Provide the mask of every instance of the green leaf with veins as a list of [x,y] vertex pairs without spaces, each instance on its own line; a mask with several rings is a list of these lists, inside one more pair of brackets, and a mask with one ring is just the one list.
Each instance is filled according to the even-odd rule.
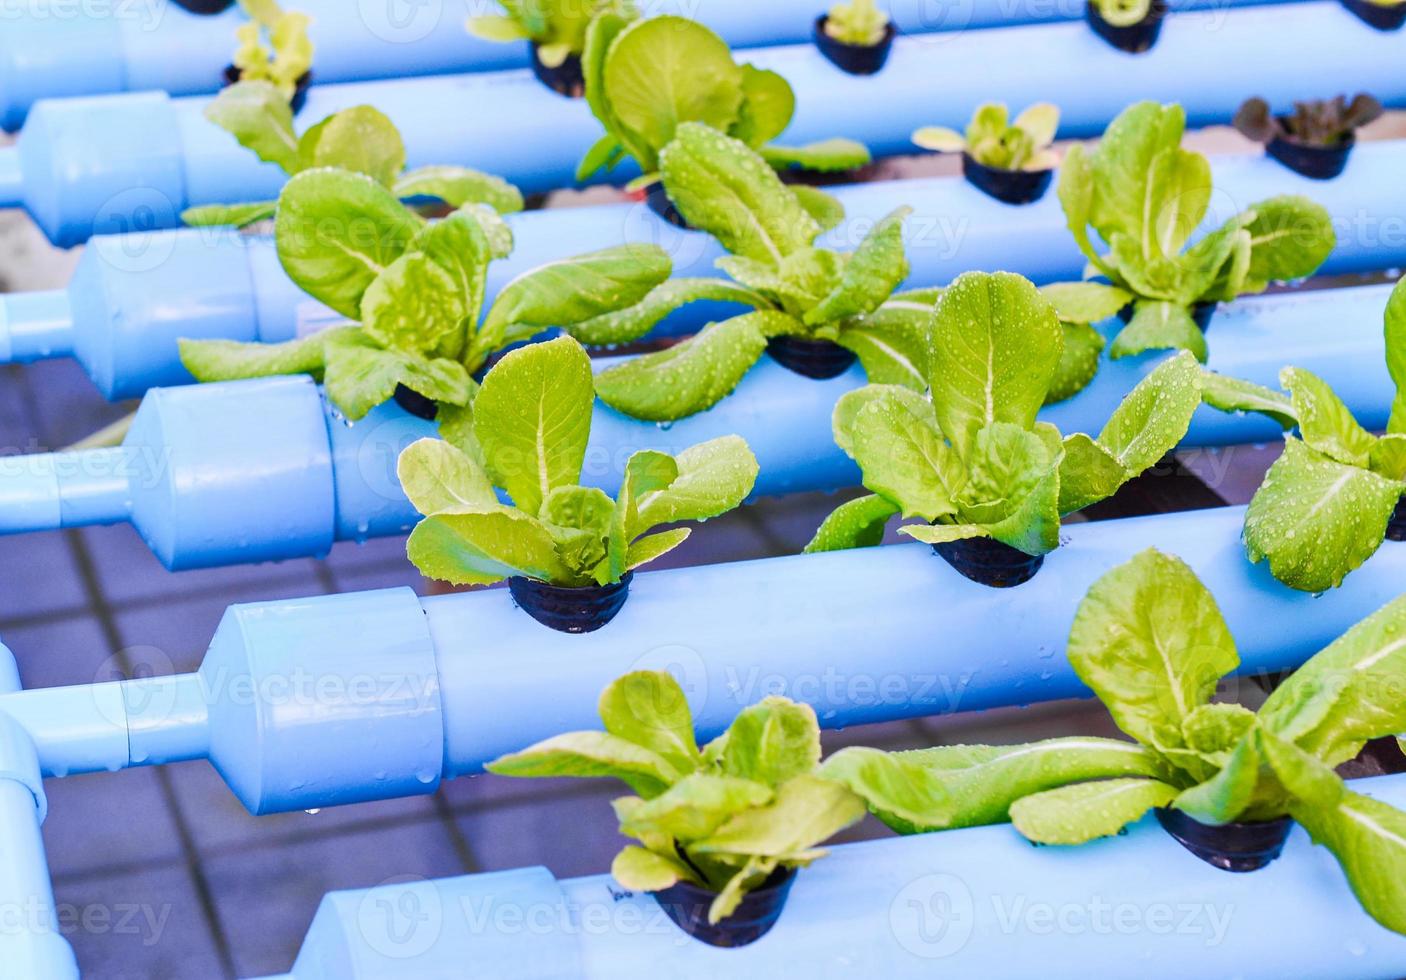
[[606,582],[617,581],[624,574],[629,544],[649,527],[640,520],[638,511],[641,498],[649,494],[666,490],[679,476],[679,468],[674,458],[662,452],[645,450],[634,453],[626,463],[620,489],[610,515],[609,524],[609,563],[604,576]]
[[682,688],[673,676],[664,671],[633,671],[614,680],[603,691],[598,702],[598,711],[607,732],[656,752],[681,774],[691,773],[701,765],[701,758],[695,738],[691,709]]
[[843,138],[830,138],[798,146],[769,145],[761,149],[761,155],[768,164],[777,169],[795,168],[825,173],[843,172],[864,166],[872,161],[872,155],[865,145],[854,140]]
[[819,762],[821,752],[818,721],[812,707],[772,695],[742,710],[730,726],[721,759],[722,772],[729,776],[751,780],[777,788],[789,781],[812,771]]
[[1149,549],[1095,581],[1078,608],[1068,643],[1068,657],[1078,677],[1100,697],[1120,729],[1147,746],[1180,747],[1183,743],[1183,723],[1193,710],[1207,702],[1221,679],[1240,664],[1234,643],[1214,598],[1183,561]]
[[336,327],[310,336],[275,344],[221,340],[194,340],[182,338],[177,342],[182,364],[199,382],[214,382],[283,375],[307,374],[320,379],[325,365],[325,345],[329,336],[338,331],[356,332],[356,327]]
[[1398,933],[1406,933],[1406,814],[1384,802],[1347,790],[1334,807],[1322,807],[1300,802],[1292,807],[1292,816],[1304,826],[1315,842],[1331,850],[1343,868],[1354,893],[1366,911],[1384,926]]
[[788,187],[803,208],[817,223],[822,231],[827,231],[839,225],[845,217],[844,205],[832,195],[818,188],[802,184],[793,184]]
[[517,507],[529,514],[536,514],[549,493],[555,488],[578,483],[589,436],[593,396],[590,360],[578,343],[566,337],[510,351],[488,374],[475,400],[475,430],[494,484],[505,489]]
[[534,778],[552,778],[564,776],[617,778],[624,782],[640,796],[647,800],[658,797],[681,776],[662,756],[627,739],[604,732],[575,732],[552,737],[519,752],[509,754],[485,765],[486,770],[499,775]]
[[661,351],[637,357],[603,371],[596,379],[596,392],[610,406],[633,417],[653,421],[671,421],[704,411],[730,393],[760,357],[770,334],[789,331],[799,323],[780,313],[768,311],[747,314],[708,327],[692,338]]
[[1112,496],[1130,477],[1129,471],[1117,457],[1100,443],[1083,433],[1077,433],[1064,439],[1064,456],[1060,464],[1059,510],[1061,514],[1070,514]]
[[795,111],[795,95],[789,83],[776,72],[757,68],[749,64],[739,66],[743,98],[737,118],[728,130],[728,134],[754,148],[758,148],[780,136],[790,123]]
[[667,280],[652,290],[639,302],[627,308],[603,314],[564,326],[570,334],[585,345],[606,346],[626,343],[642,338],[669,315],[692,302],[703,301],[731,302],[762,309],[770,308],[771,303],[767,298],[754,291],[721,279],[707,278],[681,278]]
[[221,90],[203,111],[206,119],[228,132],[244,147],[254,153],[260,160],[277,165],[290,175],[299,172],[298,141],[293,129],[293,115],[288,101],[273,83],[266,81],[236,82]]
[[393,191],[400,199],[429,198],[440,200],[454,208],[473,203],[486,205],[496,212],[502,214],[521,211],[524,205],[522,194],[515,186],[499,177],[466,167],[445,165],[437,165],[417,168],[403,173],[394,181]]
[[1067,324],[1093,324],[1115,316],[1125,306],[1133,301],[1133,294],[1118,287],[1092,282],[1063,282],[1048,284],[1039,288],[1040,294],[1053,304],[1059,318]]
[[391,263],[367,288],[362,299],[362,327],[366,335],[385,348],[411,354],[427,354],[459,331],[466,314],[463,291],[459,282],[430,256],[422,252],[408,252]]
[[879,221],[844,265],[840,281],[820,303],[805,314],[804,322],[810,326],[866,315],[877,309],[909,274],[909,265],[905,253],[903,239],[903,222],[913,209],[901,206]]
[[1245,292],[1262,292],[1271,282],[1295,280],[1310,275],[1317,270],[1336,246],[1336,236],[1330,215],[1322,206],[1302,196],[1283,195],[1253,204],[1254,219],[1245,227],[1251,237],[1251,257],[1243,288]]
[[333,167],[366,175],[383,186],[392,187],[405,168],[406,150],[398,130],[388,117],[369,105],[360,105],[339,111],[308,131],[298,145],[298,171],[323,167]]
[[611,875],[622,887],[641,892],[652,892],[661,891],[680,881],[689,881],[700,885],[704,884],[693,870],[677,859],[636,845],[629,845],[619,852],[612,863]]
[[482,509],[447,511],[428,516],[413,528],[407,544],[408,558],[428,577],[458,585],[490,584],[511,576],[525,576],[544,581],[571,583],[575,579],[558,556],[552,535],[544,525],[530,516],[512,508],[500,507],[490,510]]
[[955,807],[945,784],[935,771],[908,760],[901,754],[883,752],[877,749],[855,746],[844,749],[827,759],[818,771],[820,776],[844,785],[864,801],[869,809],[891,826],[896,823],[912,826],[939,826],[951,820]]
[[1280,373],[1280,384],[1290,392],[1293,415],[1298,421],[1299,436],[1307,446],[1338,462],[1361,468],[1367,467],[1376,439],[1359,424],[1344,403],[1321,378],[1306,370],[1287,366]]
[[1115,337],[1110,348],[1110,358],[1116,359],[1158,349],[1181,349],[1189,351],[1203,364],[1208,355],[1205,335],[1186,308],[1170,301],[1138,300],[1131,320]]
[[1103,335],[1088,324],[1064,322],[1064,347],[1045,400],[1045,405],[1052,405],[1070,398],[1082,391],[1096,376],[1105,342]]
[[1182,352],[1163,361],[1126,396],[1101,430],[1098,440],[1124,467],[1130,477],[1142,473],[1175,448],[1186,435],[1192,418],[1201,401],[1201,370],[1190,353]]
[[323,383],[328,397],[349,420],[358,420],[392,397],[397,386],[403,385],[433,401],[463,405],[473,396],[473,382],[462,364],[445,358],[431,358],[398,350],[384,348],[360,329],[329,335],[324,342],[326,365],[323,374]]
[[660,169],[670,197],[690,224],[713,235],[732,254],[777,264],[790,253],[810,246],[821,231],[818,222],[756,153],[744,144],[696,122],[680,125],[675,139],[662,151]]
[[915,312],[907,308],[885,304],[863,318],[847,321],[841,326],[836,342],[856,354],[869,381],[876,384],[897,384],[921,393],[926,389],[928,376],[930,312]]
[[1406,276],[1392,290],[1384,314],[1384,329],[1387,369],[1396,388],[1396,392],[1387,426],[1388,433],[1406,433]]
[[978,430],[992,422],[1008,422],[1030,429],[1045,398],[1062,353],[1063,331],[1053,308],[1026,279],[1009,273],[967,273],[955,279],[938,300],[934,316],[930,360],[932,400],[940,427],[960,456],[966,457]]
[[479,463],[468,454],[440,439],[422,438],[403,450],[397,461],[397,477],[409,500],[419,513],[427,516],[443,511],[468,508],[491,509],[498,505],[498,499],[487,474]]
[[849,457],[854,458],[852,434],[856,417],[870,402],[883,399],[894,399],[901,403],[907,411],[933,430],[937,430],[937,420],[930,400],[922,394],[905,387],[889,384],[871,384],[845,393],[837,402],[832,415],[832,429],[836,443]]
[[280,196],[275,228],[276,249],[284,269],[297,286],[338,313],[353,319],[360,317],[361,298],[373,281],[403,253],[421,230],[421,224],[390,191],[365,176],[331,168],[304,172],[290,179]]
[[1219,825],[1235,821],[1244,815],[1254,803],[1257,791],[1261,783],[1260,773],[1264,760],[1259,750],[1259,742],[1253,730],[1240,739],[1224,764],[1209,778],[1182,791],[1172,804],[1175,808],[1206,824]]
[[851,452],[861,468],[864,486],[898,505],[906,518],[919,517],[929,522],[957,514],[956,496],[967,479],[960,460],[925,413],[914,411],[908,400],[884,393],[874,398],[855,415],[847,430]]
[[1403,490],[1402,483],[1384,478],[1370,471],[1334,461],[1293,437],[1287,437],[1284,452],[1269,470],[1247,509],[1244,530],[1246,552],[1252,563],[1268,559],[1271,573],[1281,582],[1303,592],[1321,592],[1340,584],[1345,576],[1372,556],[1382,543],[1386,526]]
[[769,803],[774,797],[773,789],[763,784],[749,780],[698,772],[686,776],[658,797],[632,809],[620,825],[620,833],[633,837],[656,835],[689,841],[708,837],[729,820],[740,813]]
[[887,523],[900,509],[879,494],[868,494],[847,502],[834,510],[820,526],[804,550],[806,554],[875,546],[881,543]]
[[199,227],[228,226],[238,228],[243,228],[274,217],[277,207],[277,202],[254,202],[231,205],[211,205],[189,208],[181,213],[181,220],[186,226]]
[[663,524],[685,521],[704,521],[733,509],[743,502],[752,491],[759,471],[757,460],[741,436],[729,435],[709,440],[684,450],[674,458],[677,476],[664,487],[654,487],[641,493],[636,514],[635,534]]
[[691,528],[677,528],[654,534],[646,535],[632,542],[626,552],[625,571],[629,571],[652,561],[680,546],[692,533]]
[[1023,797],[1010,806],[1010,818],[1017,830],[1028,839],[1037,843],[1053,845],[1073,845],[1116,834],[1129,824],[1137,821],[1153,809],[1165,806],[1177,796],[1177,787],[1155,780],[1134,778],[1122,778],[1074,784]]
[[1254,383],[1203,369],[1201,378],[1202,398],[1207,405],[1224,412],[1255,412],[1271,418],[1287,429],[1294,428],[1298,424],[1291,401],[1281,393]]

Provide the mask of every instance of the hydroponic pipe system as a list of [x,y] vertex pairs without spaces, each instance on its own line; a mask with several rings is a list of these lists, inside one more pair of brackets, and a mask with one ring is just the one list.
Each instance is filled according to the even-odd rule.
[[[435,426],[388,402],[351,426],[338,419],[309,378],[298,376],[152,390],[147,394],[122,447],[76,452],[0,457],[0,534],[130,521],[164,564],[172,570],[322,555],[338,540],[358,540],[404,532],[418,519],[394,476],[396,458],[412,440],[437,434]],[[708,411],[664,427],[628,418],[597,404],[582,480],[614,493],[629,454],[645,448],[675,453],[710,438],[735,433],[747,439],[761,466],[755,494],[767,495],[854,485],[859,471],[832,441],[831,411],[839,395],[865,383],[859,366],[828,382],[805,379],[764,358],[730,396]],[[1365,426],[1383,427],[1395,392],[1385,367],[1382,315],[1390,287],[1380,286],[1260,297],[1228,306],[1216,319],[1209,367],[1270,386],[1286,362],[1312,369],[1328,381]],[[1104,364],[1088,389],[1043,413],[1065,432],[1097,432],[1132,386],[1165,355],[1152,353]],[[1227,415],[1203,406],[1195,415],[1184,446],[1220,445],[1278,438],[1278,424],[1256,415]],[[601,370],[619,359],[600,359]]]
[[[861,140],[880,155],[910,151],[912,130],[934,122],[961,124],[980,100],[1001,99],[1018,106],[1047,100],[1061,105],[1063,135],[1096,135],[1131,99],[1146,98],[1182,102],[1192,123],[1226,122],[1248,91],[1257,92],[1281,108],[1301,95],[1305,76],[1325,91],[1368,89],[1389,105],[1406,102],[1406,76],[1397,70],[1397,38],[1364,29],[1333,2],[1184,14],[1170,19],[1156,48],[1134,59],[1111,48],[1080,24],[1052,24],[900,38],[883,73],[861,78],[838,72],[812,45],[754,49],[744,55],[757,66],[781,71],[797,90],[798,108],[785,140],[802,143],[838,135]],[[143,93],[41,103],[33,110],[16,147],[0,149],[0,206],[25,206],[53,243],[71,246],[95,234],[174,226],[186,206],[274,197],[285,177],[280,169],[259,161],[201,115],[208,100]],[[459,162],[506,177],[530,192],[572,184],[577,163],[602,132],[583,101],[561,99],[522,71],[315,87],[300,118],[305,126],[348,106],[369,102],[394,120],[405,137],[410,165]],[[975,89],[969,80],[989,77],[992,63],[1025,67]],[[1236,66],[1243,85],[1203,71],[1207,63]],[[1119,84],[1090,88],[1084,80],[1093,74],[1117,79]],[[444,106],[473,106],[446,122]]]
[[[653,897],[624,891],[608,874],[558,881],[544,868],[530,868],[332,893],[323,899],[292,972],[264,980],[425,980],[449,976],[485,980],[507,976],[601,980],[655,975],[664,968],[671,980],[709,980],[721,976],[760,980],[780,976],[913,978],[941,976],[995,980],[1071,980],[1145,972],[1132,964],[1173,964],[1179,976],[1295,977],[1304,980],[1397,977],[1406,973],[1406,939],[1378,925],[1360,909],[1332,855],[1297,827],[1273,868],[1253,874],[1226,874],[1195,860],[1148,816],[1121,835],[1074,848],[1033,847],[1008,826],[993,826],[844,845],[800,873],[777,925],[760,941],[739,949],[721,949],[688,939],[666,919]],[[1406,775],[1354,781],[1353,789],[1399,807],[1406,804]]]
[[[341,320],[288,281],[269,238],[215,229],[187,230],[97,237],[83,254],[67,290],[0,295],[0,363],[76,355],[106,398],[132,398],[155,386],[185,383],[192,380],[178,360],[178,337],[273,341],[277,343]],[[1017,271],[1038,282],[1080,278],[1084,264],[1053,193],[1033,205],[1014,208],[984,195],[959,178],[932,178],[835,187],[848,218],[824,240],[841,251],[851,250],[872,224],[902,204],[915,207],[905,226],[911,286],[940,286],[968,269]],[[1333,217],[1339,240],[1321,272],[1333,275],[1406,265],[1406,240],[1390,232],[1406,161],[1406,139],[1358,145],[1341,180],[1313,182],[1260,155],[1213,158],[1215,193],[1208,229],[1260,199],[1279,194],[1303,194],[1321,203]],[[522,272],[561,257],[630,242],[656,242],[672,256],[677,276],[719,276],[713,262],[723,252],[709,236],[669,226],[642,205],[611,205],[510,214],[516,245],[512,256],[489,267],[488,295]],[[694,304],[665,322],[661,331],[682,333],[720,314],[720,304]]]
[[[172,2],[130,6],[122,13],[110,6],[65,4],[60,0],[35,0],[26,10],[8,15],[0,43],[0,129],[17,130],[36,99],[152,90],[183,96],[215,92],[234,46],[234,28],[245,20],[236,6],[217,16],[196,16]],[[363,3],[351,14],[345,0],[299,0],[292,8],[311,16],[310,37],[316,47],[315,78],[323,83],[526,67],[529,59],[527,45],[489,42],[469,34],[463,27],[467,4],[418,4],[398,13],[396,5]],[[740,1],[693,4],[675,0],[656,0],[649,13],[686,15],[709,26],[737,48],[803,42],[808,39],[818,6],[811,0],[776,0],[761,7]],[[1079,19],[1083,12],[1079,4],[1019,3],[979,0],[953,8],[912,0],[890,0],[885,9],[900,32],[915,33]],[[1190,10],[1218,6],[1210,0],[1172,0],[1172,10]],[[1247,6],[1271,0],[1225,0],[1230,5]]]
[[[0,910],[4,916],[4,927],[0,931],[0,964],[6,977],[40,980],[77,980],[79,973],[73,951],[61,934],[40,829],[48,809],[37,753],[28,732],[4,711],[0,711]],[[12,653],[0,643],[0,698],[20,692],[20,681]]]
[[702,738],[721,732],[741,709],[773,693],[812,704],[823,727],[832,728],[1088,696],[1063,652],[1076,605],[1094,579],[1148,547],[1165,548],[1184,559],[1213,593],[1235,637],[1245,675],[1294,668],[1397,595],[1406,567],[1406,546],[1388,542],[1339,588],[1319,597],[1289,589],[1243,557],[1240,530],[1245,508],[1235,507],[1071,525],[1039,574],[1017,589],[997,590],[968,581],[921,543],[638,573],[621,614],[599,632],[575,636],[544,628],[516,607],[506,588],[420,599],[410,588],[232,605],[225,613],[198,672],[0,695],[0,709],[29,733],[45,775],[59,776],[208,758],[250,813],[286,812],[434,792],[441,781],[479,773],[487,761],[563,731],[598,728],[597,695],[611,680],[633,669],[669,669],[680,678]]

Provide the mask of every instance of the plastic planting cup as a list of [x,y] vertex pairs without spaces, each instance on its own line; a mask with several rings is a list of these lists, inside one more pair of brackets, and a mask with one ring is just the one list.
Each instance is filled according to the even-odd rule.
[[1234,822],[1218,826],[1203,824],[1181,811],[1169,807],[1156,810],[1157,817],[1163,828],[1190,852],[1213,867],[1230,872],[1243,873],[1262,869],[1279,857],[1294,822],[1288,817],[1262,822]]
[[668,917],[691,937],[717,947],[741,947],[754,942],[766,934],[778,921],[796,876],[794,868],[778,868],[756,889],[747,893],[732,914],[716,924],[708,923],[708,910],[717,893],[690,882],[680,882],[653,895]]
[[857,45],[839,41],[827,33],[828,14],[822,14],[816,19],[813,29],[813,37],[818,48],[827,59],[846,73],[859,76],[876,74],[882,69],[888,58],[897,32],[891,21],[887,26],[882,40],[872,45]]
[[[1218,305],[1218,301],[1204,301],[1192,305],[1191,314],[1193,320],[1204,334],[1207,330]],[[1134,304],[1128,304],[1121,309],[1118,314],[1119,319],[1125,324],[1131,323],[1134,313]]]
[[1300,175],[1317,180],[1327,180],[1339,176],[1345,169],[1349,155],[1356,143],[1355,134],[1348,133],[1340,144],[1327,146],[1302,143],[1289,138],[1275,137],[1266,145],[1266,151],[1269,156]]
[[1406,541],[1406,497],[1403,497],[1397,504],[1386,528],[1385,537],[1387,541],[1401,542]]
[[[296,114],[302,110],[306,102],[309,88],[312,82],[313,74],[310,70],[299,77],[295,84],[295,91],[290,103],[291,110]],[[240,81],[240,70],[231,64],[225,67],[222,77],[225,87],[232,85]]]
[[933,550],[958,572],[970,580],[994,588],[1010,588],[1030,581],[1042,566],[1044,557],[1030,555],[987,536],[933,544]]
[[397,385],[393,397],[396,404],[413,416],[428,421],[434,421],[437,416],[437,405],[435,401],[403,385]]
[[570,54],[563,63],[555,67],[549,67],[541,61],[537,43],[531,43],[531,64],[535,76],[543,85],[562,96],[570,98],[580,98],[584,96],[585,84],[580,55]]
[[509,589],[518,606],[540,623],[560,632],[578,634],[596,631],[611,621],[619,612],[625,603],[633,573],[628,571],[619,582],[604,586],[564,587],[518,576],[508,578]]
[[1011,205],[1023,205],[1039,200],[1046,192],[1051,183],[1054,171],[1050,169],[1033,171],[996,168],[981,163],[964,151],[962,155],[963,175],[968,182],[989,196]]
[[644,201],[651,211],[670,224],[685,230],[692,230],[685,217],[677,210],[662,181],[655,181],[644,193]]
[[1152,48],[1157,41],[1167,9],[1166,0],[1153,0],[1148,13],[1140,22],[1126,26],[1118,26],[1106,21],[1094,2],[1086,4],[1086,19],[1096,34],[1115,48],[1131,54],[1143,53]]
[[791,371],[811,379],[824,380],[836,377],[848,370],[856,360],[856,354],[832,341],[810,339],[787,335],[781,335],[768,339],[767,352],[774,360]]
[[194,14],[205,16],[215,15],[223,12],[235,4],[235,0],[175,0],[176,4],[182,8]]
[[1398,31],[1406,22],[1406,2],[1386,6],[1369,2],[1365,0],[1342,0],[1343,6],[1365,23],[1380,31]]

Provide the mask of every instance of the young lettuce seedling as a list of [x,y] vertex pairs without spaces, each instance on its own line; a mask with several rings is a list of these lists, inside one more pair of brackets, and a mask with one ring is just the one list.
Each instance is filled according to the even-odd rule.
[[[683,521],[704,521],[737,507],[752,490],[759,467],[743,438],[729,435],[694,446],[675,457],[656,451],[638,451],[627,460],[620,491],[614,501],[600,489],[579,486],[590,431],[594,394],[589,356],[575,340],[564,337],[509,352],[488,374],[472,405],[472,440],[466,452],[436,440],[421,440],[403,452],[399,464],[401,482],[414,506],[426,517],[409,536],[408,557],[429,577],[455,584],[488,584],[513,575],[567,588],[614,585],[633,569],[674,549],[690,536],[687,527],[646,535],[652,527]],[[501,505],[495,487],[505,491],[513,506]]]
[[913,142],[923,148],[940,152],[965,152],[982,165],[995,169],[1039,171],[1054,168],[1059,160],[1050,148],[1058,128],[1059,108],[1049,103],[1037,103],[1027,108],[1010,122],[1006,104],[991,102],[977,107],[963,134],[949,128],[937,126],[923,127],[913,133]]
[[862,47],[871,47],[881,43],[885,38],[890,22],[890,18],[876,7],[875,0],[849,0],[834,4],[829,8],[824,29],[827,35],[844,44]]
[[[1029,281],[1010,273],[967,273],[955,280],[937,299],[930,339],[928,396],[895,385],[870,385],[844,395],[836,405],[833,424],[837,444],[860,465],[868,495],[840,506],[822,525],[805,550],[815,552],[879,544],[886,521],[896,513],[928,522],[899,529],[915,539],[936,545],[949,561],[958,556],[940,546],[964,540],[990,538],[1026,556],[1041,556],[1057,548],[1061,517],[1108,497],[1173,449],[1185,434],[1201,398],[1200,370],[1193,357],[1183,352],[1159,365],[1124,399],[1095,439],[1081,433],[1066,437],[1035,416],[1047,399],[1061,362],[1065,331],[1051,305]],[[1039,565],[1027,563],[1028,577]]]
[[[1067,153],[1058,179],[1058,192],[1070,230],[1090,262],[1091,270],[1134,296],[1131,320],[1113,341],[1110,352],[1114,359],[1153,349],[1183,348],[1206,360],[1206,339],[1194,315],[1208,315],[1215,303],[1264,290],[1271,282],[1298,279],[1315,271],[1332,250],[1336,241],[1330,218],[1322,207],[1300,196],[1280,196],[1257,203],[1186,249],[1187,241],[1206,216],[1212,194],[1212,176],[1207,158],[1179,147],[1186,120],[1181,106],[1141,102],[1126,109],[1112,122],[1094,151],[1075,144]],[[1110,249],[1101,256],[1088,233],[1091,226]]]
[[[234,136],[238,142],[265,162],[275,164],[291,177],[309,170],[332,167],[366,175],[404,200],[435,199],[454,209],[475,203],[501,213],[521,211],[524,201],[518,189],[503,179],[467,167],[436,165],[405,171],[406,151],[398,128],[383,114],[369,106],[357,106],[332,114],[297,137],[291,109],[271,83],[240,82],[223,90],[206,108],[205,117]],[[190,226],[230,225],[244,227],[275,216],[276,200],[225,205],[210,205],[187,209],[181,219]]]
[[335,169],[315,169],[298,174],[285,187],[278,202],[275,236],[280,260],[289,277],[310,295],[357,325],[337,327],[284,343],[268,344],[213,340],[181,340],[181,360],[199,381],[222,381],[282,374],[309,374],[322,380],[330,400],[349,419],[356,420],[391,397],[401,385],[440,405],[440,429],[454,442],[461,438],[469,404],[477,387],[472,378],[492,353],[549,329],[592,318],[635,304],[671,273],[671,261],[658,246],[626,245],[561,260],[524,273],[504,287],[481,320],[489,261],[512,251],[511,233],[492,213],[469,204],[439,222],[427,223],[407,209],[392,191],[366,175]]
[[628,154],[638,162],[644,174],[630,184],[640,188],[659,180],[660,153],[674,138],[680,123],[700,122],[743,141],[778,169],[795,166],[818,171],[844,171],[868,163],[872,157],[863,145],[847,139],[833,139],[795,148],[771,144],[788,127],[795,110],[795,94],[782,75],[735,62],[728,44],[702,24],[672,15],[640,20],[614,11],[597,16],[588,29],[583,64],[588,104],[606,132],[581,161],[577,173],[578,181],[616,165]]
[[[997,823],[1009,819],[1026,838],[1042,844],[1072,845],[1115,834],[1156,807],[1166,829],[1205,859],[1226,870],[1252,870],[1277,856],[1292,817],[1335,854],[1365,910],[1389,930],[1406,932],[1406,813],[1347,789],[1333,768],[1355,757],[1368,741],[1406,730],[1406,701],[1398,694],[1406,678],[1406,598],[1396,600],[1354,627],[1293,674],[1256,713],[1236,704],[1210,702],[1219,679],[1240,667],[1236,646],[1212,595],[1181,560],[1150,549],[1095,581],[1077,611],[1067,651],[1076,675],[1098,695],[1119,727],[1137,743],[1099,738],[1066,738],[1013,746],[948,746],[895,754],[911,768],[926,768],[946,790],[934,798],[935,817],[912,819],[924,792],[895,782],[896,814],[872,791],[869,804],[883,821],[903,833]],[[848,749],[826,762],[821,774],[842,781],[875,751]],[[1263,845],[1254,851],[1236,852],[1230,832],[1255,827]]]
[[1255,411],[1298,431],[1285,437],[1284,452],[1270,468],[1247,509],[1244,530],[1245,551],[1252,562],[1268,560],[1272,576],[1292,588],[1315,593],[1340,585],[1345,577],[1372,556],[1381,545],[1406,487],[1406,283],[1406,279],[1393,290],[1385,315],[1387,367],[1398,389],[1385,434],[1379,437],[1366,431],[1323,379],[1303,369],[1289,366],[1280,373],[1280,382],[1290,397],[1246,382],[1206,373],[1203,392],[1207,403],[1226,412]]
[[1235,129],[1256,142],[1268,143],[1275,139],[1285,139],[1305,145],[1324,147],[1338,146],[1352,139],[1356,130],[1380,117],[1385,110],[1377,99],[1365,93],[1359,93],[1349,102],[1342,94],[1330,100],[1295,101],[1293,113],[1281,117],[1275,116],[1264,99],[1256,97],[1246,100],[1237,111],[1234,120]]
[[571,58],[579,59],[584,49],[587,28],[593,18],[604,12],[628,15],[634,9],[630,3],[617,0],[498,0],[505,14],[470,16],[466,24],[468,32],[487,41],[502,42],[528,41],[532,44],[539,61],[548,68],[559,68]]
[[[683,124],[660,156],[663,179],[671,197],[691,224],[714,235],[730,254],[716,263],[737,282],[683,278],[662,284],[635,307],[572,327],[572,334],[587,344],[622,343],[642,336],[672,311],[697,299],[727,300],[754,307],[752,312],[708,326],[691,339],[602,372],[596,390],[608,405],[638,418],[660,421],[679,419],[707,409],[731,392],[768,347],[784,358],[786,340],[831,342],[841,371],[857,356],[872,380],[923,388],[926,384],[926,327],[931,301],[927,292],[913,296],[893,295],[909,270],[902,239],[902,222],[909,209],[902,207],[875,225],[855,252],[847,256],[814,245],[823,225],[749,146],[698,123]],[[838,213],[825,215],[826,227],[841,219]]]
[[743,710],[723,734],[699,749],[684,691],[667,672],[642,671],[625,675],[606,688],[598,705],[605,730],[562,734],[487,764],[489,772],[518,777],[614,777],[635,792],[614,802],[622,834],[640,842],[622,849],[612,865],[613,876],[626,888],[654,893],[665,910],[678,922],[690,892],[711,894],[707,922],[715,925],[735,913],[751,891],[788,885],[793,872],[826,855],[817,846],[863,817],[866,799],[901,771],[904,781],[919,786],[923,801],[942,811],[941,785],[924,771],[877,752],[846,765],[846,785],[820,777],[821,743],[814,709],[775,695]]
[[250,19],[235,30],[239,44],[231,62],[240,82],[268,82],[276,89],[284,102],[291,105],[299,87],[311,71],[314,49],[308,36],[309,17],[299,12],[284,12],[275,0],[239,0],[239,6]]

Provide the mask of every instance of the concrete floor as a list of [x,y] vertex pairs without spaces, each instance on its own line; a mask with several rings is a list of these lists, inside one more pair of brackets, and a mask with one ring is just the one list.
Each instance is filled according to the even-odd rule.
[[[49,781],[51,814],[44,831],[67,932],[91,980],[252,977],[287,970],[321,896],[330,889],[367,886],[405,875],[434,877],[542,863],[560,876],[600,872],[620,845],[608,802],[619,790],[607,783],[512,781],[489,776],[450,783],[432,797],[257,819],[246,814],[206,763]],[[326,560],[175,574],[165,573],[129,526],[0,538],[0,635],[17,655],[27,688],[194,669],[225,607],[230,603],[401,585],[427,586],[404,559],[401,540],[338,546]],[[103,403],[73,361],[0,368],[0,453],[31,452],[61,447],[116,419],[131,407]],[[1058,734],[1111,732],[1103,710],[1084,703],[1062,703],[848,730],[826,736],[830,747],[857,742],[891,749],[968,741],[1012,741]],[[670,559],[681,564],[730,561],[796,552],[840,496],[812,494],[758,504],[711,523]],[[0,289],[40,289],[65,285],[78,254],[51,250],[22,215],[0,213]],[[1247,500],[1277,450],[1230,450],[1231,457],[1190,454],[1185,461],[1232,503]],[[881,177],[947,170],[953,163],[924,156],[883,165]],[[1193,136],[1198,147],[1220,151],[1249,149],[1236,135],[1225,130]],[[599,202],[609,191],[557,194],[553,205]],[[1406,133],[1399,116],[1377,126],[1377,136]],[[866,837],[882,830],[868,822],[847,837]]]

